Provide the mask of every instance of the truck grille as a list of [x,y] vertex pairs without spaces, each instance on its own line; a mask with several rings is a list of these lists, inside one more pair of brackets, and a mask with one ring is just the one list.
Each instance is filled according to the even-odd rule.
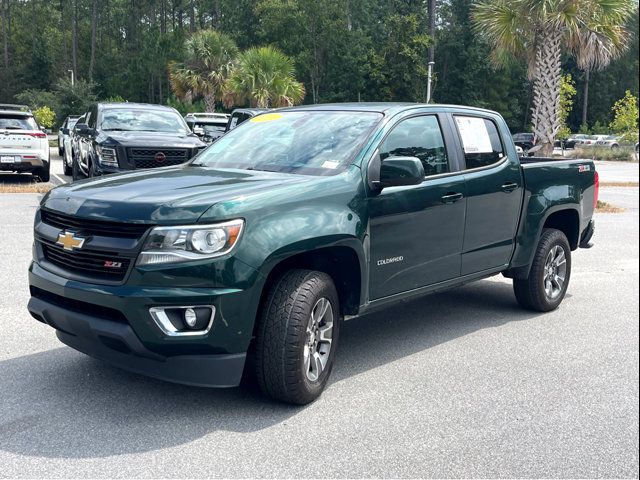
[[126,275],[132,259],[120,256],[114,253],[84,250],[68,251],[59,246],[42,242],[42,248],[44,257],[48,262],[61,269],[81,275],[108,281],[122,281]]
[[91,235],[124,238],[140,238],[150,226],[145,224],[137,224],[121,223],[86,219],[49,211],[42,209],[41,214],[42,222],[63,230],[81,231],[85,235]]
[[186,162],[189,158],[188,149],[160,149],[138,148],[129,148],[127,152],[130,162],[134,164],[136,168],[153,168],[176,165]]

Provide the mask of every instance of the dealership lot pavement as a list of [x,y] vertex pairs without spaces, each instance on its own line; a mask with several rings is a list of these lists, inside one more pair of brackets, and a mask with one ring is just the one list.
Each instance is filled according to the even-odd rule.
[[168,384],[117,370],[61,345],[51,329],[31,319],[24,308],[28,299],[26,272],[31,253],[31,224],[38,194],[0,194],[0,223],[3,233],[0,245],[0,281],[3,286],[0,307],[0,477],[256,477],[417,477],[638,477],[638,188],[602,188],[601,199],[627,209],[621,214],[598,214],[594,249],[577,251],[568,297],[557,311],[542,315],[519,310],[507,280],[498,277],[403,304],[388,311],[347,322],[343,327],[337,363],[329,389],[316,403],[301,409],[270,402],[251,389],[209,390]]

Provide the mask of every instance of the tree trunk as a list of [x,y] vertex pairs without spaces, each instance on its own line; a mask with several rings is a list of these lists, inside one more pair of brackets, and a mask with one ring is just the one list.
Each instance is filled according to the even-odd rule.
[[552,27],[547,27],[541,32],[540,41],[536,51],[535,68],[533,82],[533,98],[532,119],[535,144],[541,146],[540,153],[545,156],[549,156],[553,153],[553,149],[555,137],[560,128],[560,93],[561,71],[561,48],[562,32]]
[[91,43],[90,56],[89,73],[88,78],[91,79],[93,78],[93,73],[95,64],[96,42],[97,19],[98,13],[98,0],[93,0],[92,8],[91,27]]
[[581,125],[587,125],[588,119],[588,104],[589,88],[590,72],[588,68],[585,72],[583,92],[583,99],[582,120]]
[[74,0],[73,4],[72,27],[72,67],[74,75],[76,79],[78,78],[77,71],[77,44],[78,40],[77,35],[77,19],[78,9],[77,4],[78,0]]
[[9,44],[10,22],[10,9],[9,0],[2,0],[2,32],[3,36],[4,58],[4,65],[6,71],[9,67]]
[[194,0],[190,0],[190,31],[191,33],[195,32],[196,28],[195,21],[195,5]]
[[204,95],[205,109],[207,113],[215,112],[215,95],[212,93],[208,93]]

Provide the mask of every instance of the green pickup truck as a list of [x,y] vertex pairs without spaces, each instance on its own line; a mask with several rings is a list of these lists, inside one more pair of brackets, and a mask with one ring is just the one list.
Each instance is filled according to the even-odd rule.
[[29,270],[31,316],[55,329],[59,339],[70,347],[123,368],[165,380],[200,386],[223,387],[237,386],[244,374],[256,381],[268,397],[303,405],[318,397],[327,384],[336,353],[341,321],[392,306],[396,302],[499,274],[513,279],[516,300],[525,308],[544,312],[557,308],[566,294],[571,272],[571,251],[589,246],[594,230],[593,215],[598,193],[598,177],[591,160],[519,159],[504,119],[497,113],[468,107],[383,103],[316,105],[277,110],[259,115],[228,133],[185,165],[106,176],[57,187],[45,195],[35,216],[33,260]]

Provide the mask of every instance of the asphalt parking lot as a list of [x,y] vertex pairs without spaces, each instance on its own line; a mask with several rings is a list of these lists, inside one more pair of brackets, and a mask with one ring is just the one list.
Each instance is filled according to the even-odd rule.
[[626,209],[622,214],[598,214],[594,248],[575,252],[569,295],[558,310],[544,315],[519,310],[507,279],[497,277],[406,303],[393,309],[343,324],[337,361],[329,388],[317,402],[301,409],[270,402],[251,389],[210,390],[169,384],[117,370],[61,345],[50,328],[30,318],[26,310],[28,295],[26,272],[31,254],[31,223],[39,196],[35,194],[0,194],[0,223],[2,229],[0,282],[4,287],[0,300],[0,468],[1,477],[495,477],[638,477],[639,417],[638,188],[602,187],[601,199]]

